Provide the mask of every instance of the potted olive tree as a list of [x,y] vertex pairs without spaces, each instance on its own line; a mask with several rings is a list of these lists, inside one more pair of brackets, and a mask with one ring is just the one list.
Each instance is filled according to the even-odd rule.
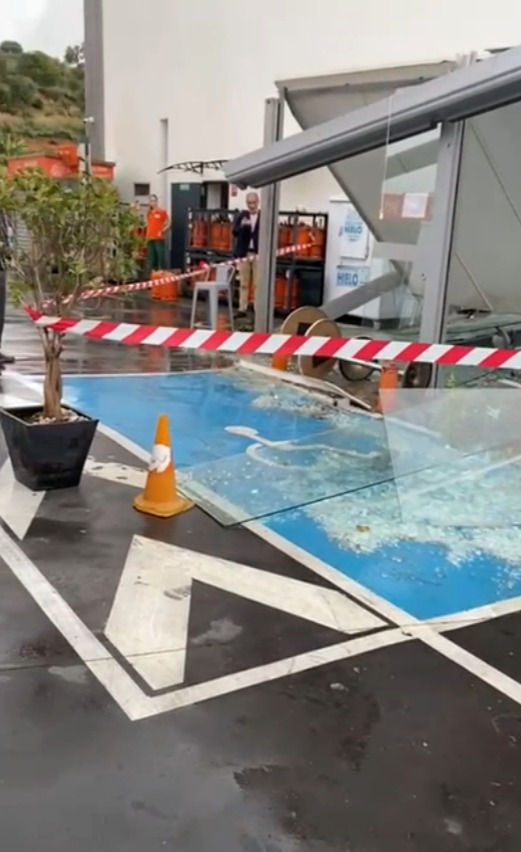
[[[32,306],[38,313],[61,317],[74,316],[84,291],[106,281],[120,282],[128,279],[133,273],[139,248],[135,235],[135,216],[129,208],[121,204],[115,187],[109,182],[84,175],[66,183],[32,169],[9,178],[5,173],[0,174],[0,211],[15,227],[15,233],[23,234],[23,239],[2,239],[0,249],[7,261],[10,297],[15,304]],[[65,341],[62,333],[38,325],[37,329],[42,342],[45,370],[42,404],[0,411],[0,421],[16,479],[34,491],[76,486],[79,482],[98,422],[62,403],[62,374],[60,361]]]

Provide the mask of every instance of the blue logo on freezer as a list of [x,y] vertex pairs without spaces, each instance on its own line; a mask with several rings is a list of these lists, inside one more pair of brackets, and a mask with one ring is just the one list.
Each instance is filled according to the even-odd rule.
[[355,210],[351,209],[347,213],[343,224],[340,229],[340,236],[346,236],[350,242],[357,242],[363,234],[363,222],[362,220]]
[[370,269],[366,266],[357,267],[349,266],[338,266],[336,272],[336,287],[349,287],[353,288],[365,283],[369,280]]

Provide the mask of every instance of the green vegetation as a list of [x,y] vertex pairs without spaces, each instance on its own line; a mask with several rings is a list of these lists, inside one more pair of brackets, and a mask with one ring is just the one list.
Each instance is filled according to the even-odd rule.
[[50,138],[79,139],[82,132],[82,121],[84,113],[84,66],[83,49],[80,45],[67,48],[63,61],[39,51],[25,52],[19,43],[11,41],[5,41],[0,44],[0,156],[6,156],[4,136],[9,135],[11,147],[16,140],[45,137]]
[[25,154],[27,150],[27,146],[23,138],[9,131],[3,130],[0,134],[0,165],[5,165],[6,161],[11,157],[20,156]]
[[[42,314],[48,309],[51,315],[71,316],[84,290],[106,281],[123,282],[134,274],[140,244],[135,234],[137,220],[134,211],[121,203],[113,182],[83,176],[74,181],[59,181],[37,170],[28,170],[9,178],[0,172],[0,208],[14,220],[23,222],[28,235],[28,245],[12,247],[5,243],[0,246],[0,253],[10,270],[10,294],[15,303],[32,304]],[[62,415],[61,403],[62,387],[60,361],[64,342],[62,333],[43,328],[40,332],[45,356],[46,374],[44,386],[44,416],[60,421]]]

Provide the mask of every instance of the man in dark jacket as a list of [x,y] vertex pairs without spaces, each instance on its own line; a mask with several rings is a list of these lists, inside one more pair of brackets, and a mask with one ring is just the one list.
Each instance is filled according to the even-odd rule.
[[240,286],[239,293],[239,316],[245,316],[249,305],[251,294],[253,301],[257,283],[260,217],[259,202],[259,195],[255,192],[250,192],[246,197],[246,203],[247,209],[238,214],[234,223],[233,233],[235,238],[235,256],[241,260],[238,266]]
[[14,364],[14,358],[5,354],[1,350],[2,335],[4,330],[7,295],[7,268],[8,264],[9,248],[11,240],[11,227],[8,217],[4,211],[0,211],[0,369],[7,364]]

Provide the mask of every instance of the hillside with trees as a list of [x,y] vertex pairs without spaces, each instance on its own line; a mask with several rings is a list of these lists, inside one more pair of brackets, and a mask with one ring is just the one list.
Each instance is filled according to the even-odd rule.
[[13,41],[5,41],[0,44],[0,156],[11,156],[37,147],[49,139],[79,139],[82,134],[84,110],[84,67],[83,50],[81,46],[72,46],[67,49],[63,61],[39,51],[25,52],[21,45]]

